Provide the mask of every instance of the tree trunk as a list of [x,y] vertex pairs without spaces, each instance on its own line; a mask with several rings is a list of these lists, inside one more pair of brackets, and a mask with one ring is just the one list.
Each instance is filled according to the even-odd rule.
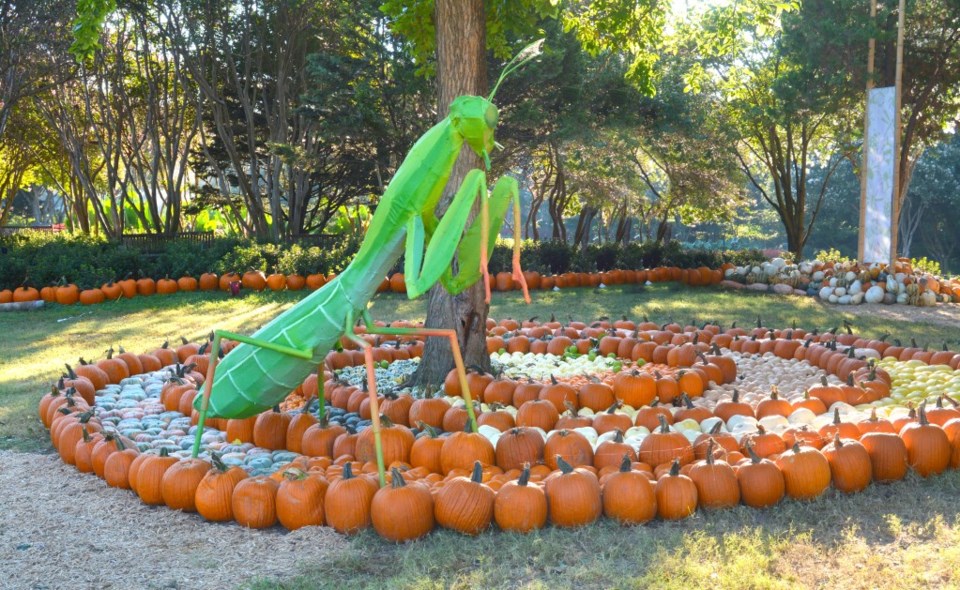
[[[460,94],[485,95],[487,87],[485,51],[485,13],[483,0],[436,0],[434,17],[436,28],[438,95],[438,117],[447,116],[450,103]],[[485,290],[481,281],[456,296],[452,296],[439,284],[430,289],[426,327],[456,328],[466,364],[489,369],[490,361],[486,346],[486,323],[489,307],[485,302]],[[430,338],[427,343],[415,380],[419,386],[440,386],[446,375],[454,365],[449,343],[441,338]],[[468,171],[483,166],[478,157],[465,145],[450,177],[440,208],[444,210]]]
[[574,241],[579,247],[581,251],[585,250],[589,244],[590,240],[593,222],[597,212],[596,208],[591,206],[587,206],[582,209],[578,220],[578,224],[575,231]]
[[655,243],[669,242],[672,235],[672,229],[669,220],[669,216],[666,214],[659,219],[655,239]]

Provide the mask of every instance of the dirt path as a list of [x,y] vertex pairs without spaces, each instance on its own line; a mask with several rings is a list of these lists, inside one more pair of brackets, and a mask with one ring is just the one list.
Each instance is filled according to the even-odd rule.
[[943,304],[932,307],[918,307],[906,305],[891,305],[869,304],[845,306],[841,307],[834,305],[822,304],[833,310],[838,310],[858,316],[869,316],[899,321],[928,323],[960,328],[960,305],[954,304]]
[[288,534],[277,528],[266,531],[247,530],[233,524],[221,525],[204,522],[199,516],[141,504],[132,492],[111,488],[94,475],[78,473],[73,467],[63,465],[56,456],[0,451],[0,498],[4,499],[0,516],[0,588],[33,589],[231,589],[249,579],[289,576],[301,560],[317,561],[348,546],[345,540],[328,528],[310,527]]

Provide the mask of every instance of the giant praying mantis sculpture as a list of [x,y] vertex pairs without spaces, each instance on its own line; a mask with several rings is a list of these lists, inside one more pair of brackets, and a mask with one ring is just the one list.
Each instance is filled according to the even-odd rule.
[[[194,402],[200,414],[192,455],[198,455],[207,414],[229,418],[243,418],[258,414],[278,404],[316,368],[320,369],[319,383],[323,384],[323,363],[326,355],[344,335],[364,351],[376,454],[381,487],[385,480],[372,346],[353,331],[356,319],[362,317],[368,334],[437,336],[449,338],[472,430],[476,431],[476,421],[456,332],[451,329],[386,328],[374,326],[366,308],[387,272],[395,265],[401,253],[405,253],[404,270],[408,296],[415,299],[439,281],[451,294],[460,293],[483,277],[487,303],[490,299],[489,255],[512,200],[514,217],[513,277],[522,287],[524,299],[530,299],[520,265],[520,217],[518,184],[514,178],[501,177],[488,197],[485,170],[470,170],[440,220],[434,212],[465,141],[489,169],[499,111],[491,101],[504,77],[538,55],[542,41],[537,41],[508,63],[489,97],[461,96],[451,102],[449,115],[418,139],[390,182],[372,218],[358,253],[341,274],[249,337],[224,331],[214,331],[209,365],[201,396]],[[221,338],[241,343],[219,361]],[[469,215],[478,198],[480,202],[479,218],[467,227]],[[450,266],[457,254],[460,272],[454,276]]]

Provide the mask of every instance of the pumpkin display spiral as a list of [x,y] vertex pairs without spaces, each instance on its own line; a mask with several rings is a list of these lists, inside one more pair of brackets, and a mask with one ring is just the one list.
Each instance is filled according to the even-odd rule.
[[[233,521],[250,528],[326,526],[348,535],[371,527],[389,541],[402,542],[422,537],[438,526],[474,536],[494,528],[523,533],[547,526],[584,527],[603,516],[625,525],[687,517],[701,509],[723,509],[741,504],[769,510],[785,499],[815,501],[830,487],[847,494],[904,478],[911,470],[925,478],[960,466],[960,404],[952,393],[960,388],[960,354],[860,337],[853,333],[768,328],[759,319],[753,328],[622,320],[592,322],[489,321],[490,355],[502,372],[492,376],[475,370],[467,382],[478,413],[479,432],[469,432],[457,379],[437,395],[413,397],[408,390],[385,387],[380,405],[384,448],[390,472],[386,488],[378,487],[369,410],[357,367],[363,360],[349,347],[329,353],[321,374],[310,376],[281,406],[245,420],[211,419],[200,460],[189,458],[197,416],[190,406],[202,384],[209,353],[206,343],[165,344],[145,354],[109,350],[101,360],[74,362],[39,401],[38,413],[63,461],[137,495],[142,503],[184,511],[211,522]],[[401,366],[422,353],[422,343],[409,336],[390,339],[361,335],[377,348],[381,366]],[[250,284],[280,289],[278,277],[242,276]],[[913,381],[922,374],[930,390],[918,393]],[[764,370],[772,384],[760,391]]]

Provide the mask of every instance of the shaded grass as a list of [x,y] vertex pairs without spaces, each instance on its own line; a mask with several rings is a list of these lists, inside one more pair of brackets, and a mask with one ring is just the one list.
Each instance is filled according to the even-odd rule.
[[474,538],[439,530],[422,540],[401,546],[388,544],[369,531],[351,540],[350,548],[337,558],[321,563],[306,562],[295,576],[286,580],[255,581],[242,586],[253,590],[338,588],[411,588],[420,589],[523,588],[556,590],[566,588],[691,588],[766,589],[818,588],[943,588],[960,586],[960,516],[955,501],[960,488],[960,473],[955,471],[926,481],[911,475],[906,481],[884,486],[875,485],[851,497],[831,490],[818,500],[806,503],[786,501],[774,509],[762,511],[744,507],[712,513],[700,512],[688,520],[672,523],[657,521],[641,527],[625,528],[604,520],[579,530],[546,529],[527,536],[490,531]]
[[[198,341],[215,328],[250,332],[302,297],[295,293],[248,293],[234,300],[221,293],[180,293],[164,297],[136,298],[87,307],[50,305],[38,311],[0,314],[0,333],[3,343],[0,358],[0,447],[24,450],[47,449],[46,436],[35,416],[36,400],[62,372],[64,363],[76,363],[79,357],[101,359],[110,345],[140,353],[160,346],[165,339],[175,344],[181,335]],[[694,322],[717,321],[726,327],[736,320],[742,326],[754,325],[759,315],[765,325],[828,329],[841,325],[844,320],[851,322],[857,331],[874,338],[889,332],[921,342],[960,341],[958,330],[946,326],[854,316],[837,307],[827,307],[810,298],[782,298],[766,295],[710,289],[692,289],[669,284],[646,287],[630,285],[600,290],[577,289],[560,292],[535,292],[532,305],[525,305],[516,293],[495,294],[491,313],[493,317],[529,317],[592,320],[603,316],[641,318],[645,316],[656,322]],[[371,310],[376,319],[422,319],[427,308],[424,299],[413,301],[391,293],[377,297]]]

